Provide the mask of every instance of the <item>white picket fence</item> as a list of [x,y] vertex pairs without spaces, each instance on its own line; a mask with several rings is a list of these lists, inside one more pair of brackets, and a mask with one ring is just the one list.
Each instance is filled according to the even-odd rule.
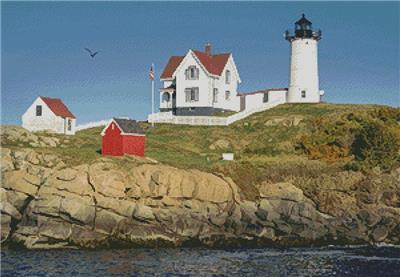
[[171,113],[173,112],[163,112],[151,114],[147,117],[149,122],[160,123],[181,124],[190,125],[213,126],[227,126],[237,121],[245,118],[255,113],[267,110],[272,108],[278,105],[285,103],[285,99],[281,99],[265,103],[260,106],[256,108],[242,111],[227,117],[207,116],[176,116]]

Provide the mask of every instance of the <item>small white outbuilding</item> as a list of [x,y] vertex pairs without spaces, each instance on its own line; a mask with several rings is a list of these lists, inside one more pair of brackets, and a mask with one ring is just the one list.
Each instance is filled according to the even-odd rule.
[[62,101],[62,100],[55,98],[44,97],[40,96],[31,105],[22,116],[22,127],[30,131],[50,131],[61,134],[71,135],[75,135],[76,118]]

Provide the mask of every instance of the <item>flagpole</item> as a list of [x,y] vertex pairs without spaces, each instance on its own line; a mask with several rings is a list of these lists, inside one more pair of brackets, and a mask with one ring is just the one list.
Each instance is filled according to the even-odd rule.
[[[152,116],[153,118],[152,123],[152,127],[154,127],[154,78],[153,76],[151,84],[152,94]],[[153,73],[154,72],[155,72],[154,68],[154,64],[152,64]]]

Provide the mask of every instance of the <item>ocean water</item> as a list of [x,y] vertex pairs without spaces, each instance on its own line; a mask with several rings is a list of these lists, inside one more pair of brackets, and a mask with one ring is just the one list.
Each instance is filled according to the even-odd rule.
[[333,248],[323,248],[256,249],[215,250],[190,248],[170,249],[121,249],[99,250],[57,250],[35,251],[5,249],[1,251],[1,276],[122,276],[364,276],[375,276],[382,277],[387,276],[400,277],[400,247],[355,247]]

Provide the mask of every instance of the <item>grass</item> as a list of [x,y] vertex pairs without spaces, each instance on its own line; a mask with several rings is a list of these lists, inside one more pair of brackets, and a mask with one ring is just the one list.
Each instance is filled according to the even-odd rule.
[[[252,199],[257,196],[255,185],[263,181],[284,181],[286,177],[291,176],[312,175],[320,171],[336,172],[338,168],[353,158],[348,150],[355,133],[360,128],[358,119],[381,120],[387,127],[399,131],[400,109],[374,105],[349,105],[320,103],[322,104],[284,104],[267,111],[254,114],[229,126],[192,126],[165,124],[156,124],[155,128],[151,128],[148,123],[141,123],[146,132],[146,156],[162,163],[184,169],[193,168],[211,172],[219,172],[231,177],[244,190],[245,198]],[[57,154],[69,165],[76,165],[93,162],[101,157],[101,138],[100,134],[102,127],[83,130],[78,132],[73,136],[51,135],[59,137],[62,142],[63,147],[50,148],[36,148],[37,151]],[[109,159],[126,166],[135,160],[127,157],[119,157]],[[221,161],[221,154],[228,151],[235,153],[235,161]],[[219,140],[223,140],[230,145],[226,148],[210,147]],[[10,142],[6,143],[2,142],[2,147],[18,148],[18,142]],[[296,118],[302,122],[293,123]]]

